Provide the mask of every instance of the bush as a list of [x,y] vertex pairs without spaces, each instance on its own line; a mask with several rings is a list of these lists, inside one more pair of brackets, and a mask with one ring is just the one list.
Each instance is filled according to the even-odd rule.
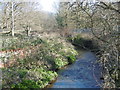
[[79,47],[81,49],[89,50],[98,51],[99,49],[98,45],[96,43],[89,39],[83,38],[78,34],[79,35],[77,35],[73,37],[69,37],[68,40],[69,41],[74,45]]
[[15,85],[14,84],[10,87],[13,88],[20,88],[25,89],[36,88],[40,88],[40,85],[35,82],[36,81],[30,80],[23,80],[22,82]]
[[21,70],[17,69],[11,68],[9,69],[3,69],[3,76],[4,74],[3,79],[3,87],[6,88],[30,88],[28,89],[33,88],[42,88],[46,86],[50,81],[57,77],[57,73],[52,71],[48,71],[42,68],[36,69],[27,70],[27,69],[22,70],[20,69]]
[[54,68],[60,68],[68,64],[68,62],[61,60],[63,59],[57,58],[56,57],[55,62],[56,67]]
[[13,38],[8,38],[4,40],[2,44],[3,46],[2,50],[4,51],[5,50],[12,50],[10,49],[14,50],[17,49],[21,49],[25,48],[29,46],[36,46],[42,43],[44,43],[44,41],[40,38],[33,37],[32,40],[30,37],[22,38],[24,37],[20,38],[21,37],[17,38],[19,37],[15,37]]
[[67,57],[68,59],[68,61],[70,64],[73,63],[76,59],[77,58],[73,55],[71,55]]
[[[55,70],[60,68],[68,64],[68,63],[72,63],[76,60],[75,55],[76,57],[77,53],[74,48],[71,44],[66,42],[62,37],[62,39],[54,38],[51,39],[51,38],[44,40],[44,41],[39,38],[35,38],[37,39],[29,40],[32,42],[28,42],[35,46],[36,47],[32,48],[30,53],[26,55],[22,58],[16,56],[16,61],[18,62],[14,64],[13,67],[9,68],[8,68],[5,70],[3,70],[3,76],[4,74],[3,81],[3,87],[6,88],[6,87],[13,88],[33,88],[44,88],[50,81],[55,79],[57,76],[57,72],[56,74]],[[29,48],[28,48],[24,50],[27,52],[29,52]],[[29,47],[30,44],[28,44]],[[23,45],[25,45],[24,43]]]

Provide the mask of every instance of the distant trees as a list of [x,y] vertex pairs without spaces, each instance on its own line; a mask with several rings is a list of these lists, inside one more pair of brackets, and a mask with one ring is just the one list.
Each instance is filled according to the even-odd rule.
[[42,14],[41,12],[41,27],[42,27],[44,31],[55,31],[56,28],[57,30],[57,24],[56,26],[57,23],[55,17],[56,16],[52,13],[43,12]]
[[15,6],[14,2],[9,3],[11,4],[11,31],[13,37],[14,35],[14,4]]
[[67,10],[68,8],[69,2],[61,3],[63,2],[59,3],[59,9],[57,11],[56,19],[58,26],[58,28],[62,28],[60,29],[68,27],[67,26],[67,22],[68,24],[67,19],[68,21],[68,15],[69,11]]
[[[2,27],[2,19],[0,18],[0,30]],[[2,12],[1,11],[3,10],[0,10],[0,17],[3,17],[2,16]],[[0,4],[0,6],[1,6],[1,5]]]
[[60,2],[59,5],[58,14],[57,12],[56,18],[58,25],[59,28],[66,28],[70,30],[68,31],[75,29],[91,28],[90,21],[90,14],[92,14],[89,8],[89,4],[88,6],[87,4],[83,6],[81,2],[77,1],[78,2]]
[[33,2],[6,2],[2,3],[2,12],[1,10],[2,16],[0,17],[1,21],[1,27],[3,30],[4,31],[10,31],[11,35],[14,36],[15,32],[20,31],[25,31],[28,36],[29,36],[31,31],[35,30],[39,31],[43,29],[47,30],[48,29],[54,29],[52,28],[56,27],[56,22],[54,14],[47,13],[40,10],[41,9],[39,3]]
[[30,1],[30,3],[26,2],[22,3],[24,4],[24,7],[22,7],[22,15],[20,15],[16,18],[18,18],[18,21],[16,23],[16,27],[18,30],[21,29],[25,30],[25,31],[27,35],[28,36],[29,36],[32,29],[35,29],[36,26],[37,29],[41,29],[39,28],[40,26],[40,20],[39,15],[40,17],[40,11],[37,11],[36,6],[38,6],[38,4],[34,2],[31,3]]
[[21,7],[19,6],[23,3],[8,2],[5,3],[2,3],[2,9],[3,11],[2,16],[3,14],[2,19],[2,29],[10,29],[11,31],[11,35],[14,36],[15,24],[18,14],[19,16],[20,14],[19,15]]

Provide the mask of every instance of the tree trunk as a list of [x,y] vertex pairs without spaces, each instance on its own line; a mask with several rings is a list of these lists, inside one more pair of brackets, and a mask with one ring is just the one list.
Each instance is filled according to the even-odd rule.
[[[120,14],[118,14],[118,24],[117,22],[118,26],[118,30],[120,27]],[[116,4],[118,4],[118,10],[120,10],[120,1]]]
[[27,31],[27,36],[30,36],[31,27],[28,26]]
[[14,35],[14,4],[15,3],[11,2],[11,33],[13,37]]

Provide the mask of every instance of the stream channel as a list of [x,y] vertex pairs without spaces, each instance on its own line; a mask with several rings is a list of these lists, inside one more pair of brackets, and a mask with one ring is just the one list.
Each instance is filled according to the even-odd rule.
[[83,51],[78,55],[80,55],[76,61],[74,63],[63,68],[58,71],[59,76],[58,77],[53,83],[48,86],[48,88],[101,88],[101,85],[103,81],[99,78],[101,78],[101,71],[102,71],[99,64],[97,63],[97,59],[96,55],[92,52],[88,51]]

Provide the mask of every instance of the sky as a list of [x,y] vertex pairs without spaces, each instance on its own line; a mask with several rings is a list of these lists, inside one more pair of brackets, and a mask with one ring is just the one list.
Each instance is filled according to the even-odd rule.
[[50,12],[55,12],[54,5],[56,1],[57,0],[40,0],[41,6],[42,6],[42,10]]
[[[12,1],[17,1],[20,2],[18,1],[22,2],[26,1],[33,2],[39,2],[41,6],[39,7],[42,8],[43,11],[51,12],[55,12],[54,6],[55,2],[60,1],[58,0],[14,0]],[[5,2],[11,1],[12,0],[0,0],[0,1]]]

